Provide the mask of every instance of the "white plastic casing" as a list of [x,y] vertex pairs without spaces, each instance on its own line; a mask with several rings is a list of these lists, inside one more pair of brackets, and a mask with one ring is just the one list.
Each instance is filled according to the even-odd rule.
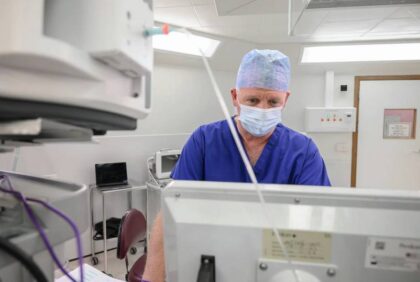
[[[261,191],[266,201],[266,208],[262,206],[253,185],[249,183],[235,183],[203,181],[173,181],[163,191],[162,206],[164,229],[166,281],[171,282],[197,281],[201,255],[215,256],[215,273],[217,282],[295,282],[290,265],[283,257],[270,254],[281,253],[279,244],[270,231],[273,227],[279,230],[301,282],[394,282],[398,281],[411,282],[419,282],[420,272],[418,251],[420,247],[420,194],[416,191],[381,190],[285,185],[260,184]],[[266,236],[268,230],[271,243],[267,245]],[[291,239],[291,233],[296,235],[296,239]],[[305,232],[310,237],[301,237]]]
[[305,110],[305,132],[354,132],[356,128],[356,108],[352,107],[306,107]]
[[153,27],[152,1],[134,0],[1,0],[0,16],[0,98],[42,102],[88,109],[118,115],[132,119],[146,118],[151,109],[151,76],[153,61],[152,39],[143,36],[143,29]]
[[151,40],[145,40],[143,33],[145,28],[153,26],[153,17],[151,7],[147,1],[131,0],[116,1],[114,0],[54,0],[54,5],[48,5],[48,15],[46,29],[47,34],[63,40],[81,48],[89,52],[92,56],[125,73],[129,76],[137,77],[142,75],[146,71],[151,71],[153,63],[153,53]]
[[177,149],[173,149],[175,150],[165,150],[157,151],[155,155],[155,160],[156,168],[155,172],[158,179],[165,179],[170,178],[170,176],[171,172],[174,167],[175,163],[172,161],[168,162],[165,158],[179,159],[177,158],[181,155],[181,150]]

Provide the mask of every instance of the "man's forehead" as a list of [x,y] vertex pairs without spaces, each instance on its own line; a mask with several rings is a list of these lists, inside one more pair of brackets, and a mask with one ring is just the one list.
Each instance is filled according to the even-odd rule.
[[247,95],[260,96],[280,97],[287,95],[287,92],[285,91],[279,91],[261,88],[240,88],[239,91],[240,95],[244,95],[249,96]]

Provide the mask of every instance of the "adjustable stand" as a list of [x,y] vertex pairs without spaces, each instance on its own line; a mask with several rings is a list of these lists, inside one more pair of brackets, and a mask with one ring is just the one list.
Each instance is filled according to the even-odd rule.
[[214,256],[202,255],[201,258],[201,263],[200,268],[198,274],[197,282],[216,282],[215,269],[215,258]]

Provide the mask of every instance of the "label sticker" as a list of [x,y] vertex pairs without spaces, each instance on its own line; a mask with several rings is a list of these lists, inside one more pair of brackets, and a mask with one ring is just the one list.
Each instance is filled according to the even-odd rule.
[[[332,243],[331,234],[327,233],[300,231],[279,231],[290,258],[295,261],[306,262],[327,263],[331,263],[331,247]],[[283,251],[274,233],[271,229],[265,229],[263,232],[263,257],[269,259],[286,259]]]
[[389,239],[385,238],[370,237],[368,240],[365,265],[368,268],[391,270],[410,271],[420,271],[420,240]]
[[407,137],[407,138],[411,136],[411,130],[412,126],[411,123],[390,123],[392,124],[388,124],[388,137]]

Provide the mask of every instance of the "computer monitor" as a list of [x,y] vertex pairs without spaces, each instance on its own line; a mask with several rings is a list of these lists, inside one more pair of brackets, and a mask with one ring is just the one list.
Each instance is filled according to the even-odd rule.
[[156,152],[155,155],[155,173],[157,178],[160,179],[165,179],[170,178],[170,175],[178,160],[181,153],[181,150],[177,149],[173,149],[169,150],[161,150]]
[[128,184],[127,175],[127,168],[125,162],[121,162],[117,163],[111,163],[95,164],[96,185],[99,187],[106,187],[111,186],[126,185]]
[[[420,193],[411,191],[371,190],[283,185],[261,185],[263,194],[273,218],[275,226],[279,231],[295,268],[302,282],[393,282],[400,281],[409,282],[420,281]],[[294,282],[291,267],[285,259],[283,252],[272,231],[272,227],[265,215],[252,184],[209,182],[174,181],[163,191],[164,239],[167,282],[196,281],[200,269],[214,271],[216,282],[230,282],[234,281],[249,282]]]

